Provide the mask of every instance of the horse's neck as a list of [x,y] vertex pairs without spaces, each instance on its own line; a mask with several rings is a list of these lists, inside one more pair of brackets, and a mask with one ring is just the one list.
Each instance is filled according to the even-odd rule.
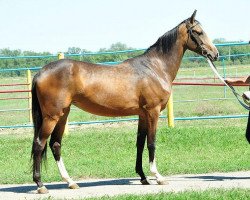
[[175,44],[168,53],[164,53],[160,51],[159,51],[155,48],[151,49],[143,55],[147,56],[150,61],[151,65],[152,68],[157,71],[162,71],[169,80],[170,81],[172,82],[175,78],[179,69],[183,55],[184,55],[186,49],[185,49],[183,45],[180,45],[180,42],[177,40]]

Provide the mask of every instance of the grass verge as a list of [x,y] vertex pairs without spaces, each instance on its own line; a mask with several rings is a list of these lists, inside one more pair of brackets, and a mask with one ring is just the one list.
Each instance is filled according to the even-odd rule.
[[[223,172],[245,170],[249,170],[249,158],[250,156],[249,145],[245,139],[245,120],[209,120],[205,122],[192,122],[178,123],[176,128],[170,129],[165,126],[165,124],[160,124],[157,136],[157,149],[156,154],[159,170],[163,175],[193,173],[202,173],[219,171]],[[64,137],[62,145],[62,154],[66,166],[70,175],[76,180],[89,177],[94,178],[137,177],[134,169],[135,165],[136,149],[135,145],[136,141],[136,123],[120,123],[110,127],[106,125],[89,126],[87,128],[71,130],[69,135]],[[17,134],[0,134],[0,184],[13,183],[25,183],[32,182],[32,178],[30,158],[32,139],[31,129],[22,129],[27,132],[20,133],[16,130],[12,130]],[[48,166],[46,171],[43,167],[42,176],[43,182],[60,181],[61,179],[52,155],[48,148]],[[149,174],[147,149],[145,148],[144,158],[143,163],[146,174]]]
[[146,195],[121,195],[113,197],[111,197],[107,196],[98,198],[88,198],[88,200],[140,200],[160,200],[164,199],[173,200],[199,200],[203,199],[210,200],[248,200],[250,197],[250,191],[246,189],[233,189],[229,190],[219,189],[208,189],[210,190],[200,191],[187,191],[176,193],[171,192],[171,193],[148,194]]

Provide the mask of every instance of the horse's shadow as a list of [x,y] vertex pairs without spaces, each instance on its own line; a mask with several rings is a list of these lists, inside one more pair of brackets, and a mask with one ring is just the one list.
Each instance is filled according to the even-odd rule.
[[199,179],[205,181],[220,181],[235,180],[250,180],[250,176],[243,177],[229,176],[218,176],[206,175],[208,176],[204,175],[199,175],[195,176],[187,176],[183,178],[190,179]]
[[[139,180],[140,179],[132,178],[128,178],[130,179],[123,178],[125,179],[115,179],[99,181],[93,181],[83,182],[84,180],[81,182],[77,182],[80,188],[91,187],[103,186],[120,185],[139,185],[141,184]],[[190,181],[195,179],[199,179],[205,181],[216,181],[237,180],[250,180],[250,176],[243,177],[229,176],[215,176],[209,175],[211,176],[202,175],[199,175],[195,176],[185,176],[181,178],[185,178],[185,181]],[[16,186],[8,187],[4,188],[0,188],[0,192],[4,192],[23,193],[33,193],[36,191],[37,187],[33,184],[32,185]],[[46,184],[46,187],[50,190],[56,190],[65,189],[69,186],[68,185],[64,183],[53,183],[49,184]],[[167,178],[170,183],[171,181],[171,177],[170,179]],[[175,177],[172,181],[176,181]],[[178,181],[182,181],[184,180],[180,180]]]
[[[140,183],[139,179],[135,179],[129,178],[131,179],[115,179],[99,181],[83,182],[77,182],[80,188],[89,187],[103,186],[116,185],[136,185],[138,181],[138,184],[141,184]],[[0,188],[0,192],[4,192],[23,193],[33,193],[36,191],[37,187],[33,184],[33,185],[12,186],[13,187]],[[57,190],[64,189],[68,188],[68,185],[64,183],[57,183],[53,184],[45,184],[48,190]],[[136,181],[136,183],[133,182]]]

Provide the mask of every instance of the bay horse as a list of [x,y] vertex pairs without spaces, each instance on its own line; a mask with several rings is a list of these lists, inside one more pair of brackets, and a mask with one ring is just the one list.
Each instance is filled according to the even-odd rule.
[[150,171],[156,178],[158,184],[165,184],[167,183],[163,176],[157,171],[155,156],[155,146],[157,122],[161,111],[165,108],[171,93],[172,83],[175,78],[185,51],[188,49],[208,58],[213,61],[217,59],[218,55],[218,51],[206,34],[197,20],[195,21],[196,9],[191,17],[183,21],[177,26],[163,35],[141,55],[127,60],[117,65],[108,67],[103,65],[94,64],[66,59],[56,61],[45,66],[34,76],[32,86],[32,111],[34,127],[34,136],[32,149],[33,167],[33,179],[38,187],[38,193],[47,193],[48,191],[41,181],[41,161],[46,155],[47,140],[50,136],[49,144],[63,180],[67,182],[69,187],[74,189],[79,187],[69,176],[63,162],[61,155],[61,144],[65,126],[70,109],[71,103],[83,110],[97,115],[108,116],[120,116],[139,115],[136,147],[137,146],[136,166],[135,169],[141,179],[141,184],[150,184],[143,171],[142,164],[142,156],[146,138],[149,155]]

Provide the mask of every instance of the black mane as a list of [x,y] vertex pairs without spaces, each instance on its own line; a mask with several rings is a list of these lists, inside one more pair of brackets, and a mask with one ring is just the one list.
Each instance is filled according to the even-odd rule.
[[167,53],[171,50],[177,39],[178,34],[178,30],[179,26],[183,23],[187,23],[186,22],[188,19],[182,22],[174,28],[171,30],[167,32],[163,35],[151,46],[146,50],[146,52],[150,51],[152,49],[157,49],[155,50],[160,51],[165,54],[166,53]]
[[168,53],[171,49],[174,43],[176,42],[178,33],[177,27],[175,27],[175,28],[169,31],[160,37],[156,42],[156,43],[149,47],[147,50],[148,51],[155,48],[158,51],[162,51],[164,53]]

